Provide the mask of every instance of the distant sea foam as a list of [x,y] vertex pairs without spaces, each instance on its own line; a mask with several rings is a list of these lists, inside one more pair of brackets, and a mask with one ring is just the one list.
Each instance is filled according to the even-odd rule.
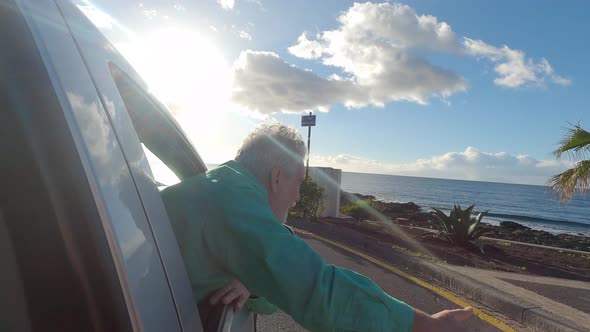
[[502,221],[514,221],[532,228],[544,230],[554,233],[581,233],[590,237],[590,195],[577,196],[570,202],[566,204],[559,203],[555,196],[543,186],[526,185],[486,182],[385,175],[343,172],[341,185],[342,189],[348,192],[373,195],[378,199],[391,202],[414,202],[427,211],[432,207],[441,209],[448,212],[456,202],[464,208],[474,203],[476,211],[489,211],[482,221],[498,225]]

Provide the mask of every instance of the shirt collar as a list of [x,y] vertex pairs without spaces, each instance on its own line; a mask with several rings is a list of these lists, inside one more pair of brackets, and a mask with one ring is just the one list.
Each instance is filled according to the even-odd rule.
[[219,167],[226,167],[232,169],[232,170],[245,176],[259,187],[266,193],[266,189],[262,184],[258,178],[249,170],[244,166],[238,162],[234,160],[230,160],[218,166]]

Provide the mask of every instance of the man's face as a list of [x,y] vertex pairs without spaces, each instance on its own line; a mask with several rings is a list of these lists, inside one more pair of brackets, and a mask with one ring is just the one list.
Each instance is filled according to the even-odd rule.
[[302,163],[296,166],[295,170],[291,175],[290,173],[280,169],[273,171],[271,190],[269,193],[269,202],[273,211],[279,220],[284,223],[286,220],[288,210],[298,202],[300,198],[300,186],[305,177],[305,168]]

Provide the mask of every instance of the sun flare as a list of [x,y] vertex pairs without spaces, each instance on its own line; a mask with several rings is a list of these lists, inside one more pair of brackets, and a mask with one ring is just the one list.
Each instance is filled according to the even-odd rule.
[[[227,102],[231,93],[231,68],[225,61],[222,53],[203,35],[196,31],[177,27],[167,27],[146,35],[130,44],[118,45],[124,55],[146,81],[151,91],[169,105],[175,111],[189,111],[194,112],[211,111],[213,106],[218,106]],[[198,109],[194,109],[195,105],[199,105]]]
[[[117,48],[145,80],[151,92],[171,110],[178,121],[193,141],[213,141],[227,126],[228,112],[231,108],[232,69],[225,59],[223,54],[206,35],[191,29],[174,26],[160,29],[139,37],[131,42],[118,44]],[[211,149],[201,148],[202,157],[206,160],[221,160],[229,156],[211,145]]]

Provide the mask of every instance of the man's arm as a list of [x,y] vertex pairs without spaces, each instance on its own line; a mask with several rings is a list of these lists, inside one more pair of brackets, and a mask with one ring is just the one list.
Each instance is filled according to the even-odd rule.
[[[235,279],[222,288],[214,292],[210,297],[210,304],[215,305],[219,303],[228,304],[234,302],[234,311],[239,311],[245,303],[249,310],[259,314],[270,314],[276,312],[277,308],[263,298],[259,297],[252,297],[250,293],[241,282]],[[457,332],[468,330],[459,323],[472,316],[472,310],[469,306],[468,308],[442,311],[432,316],[414,308],[414,319],[412,332],[443,331],[451,330]]]
[[238,280],[234,279],[227,284],[223,287],[215,291],[208,296],[208,300],[209,304],[213,305],[222,304],[227,305],[231,303],[235,312],[239,311],[244,305],[251,295],[247,288]]
[[414,309],[414,320],[412,332],[426,332],[441,331],[468,332],[467,328],[461,323],[472,316],[472,307],[468,307],[463,309],[445,310],[435,314],[429,315],[419,310]]
[[211,305],[216,305],[220,303],[226,305],[232,303],[235,312],[239,311],[244,306],[250,311],[257,314],[267,315],[276,312],[278,309],[264,298],[253,295],[248,290],[239,280],[235,279],[216,291],[209,295],[208,300]]
[[254,191],[237,195],[224,195],[225,204],[222,215],[206,224],[203,236],[210,254],[225,269],[236,277],[252,292],[265,298],[290,315],[303,326],[313,331],[358,330],[385,331],[411,331],[415,313],[410,306],[387,295],[373,282],[364,276],[351,271],[326,264],[319,254],[299,238],[293,236],[278,221],[267,206],[266,197]]

